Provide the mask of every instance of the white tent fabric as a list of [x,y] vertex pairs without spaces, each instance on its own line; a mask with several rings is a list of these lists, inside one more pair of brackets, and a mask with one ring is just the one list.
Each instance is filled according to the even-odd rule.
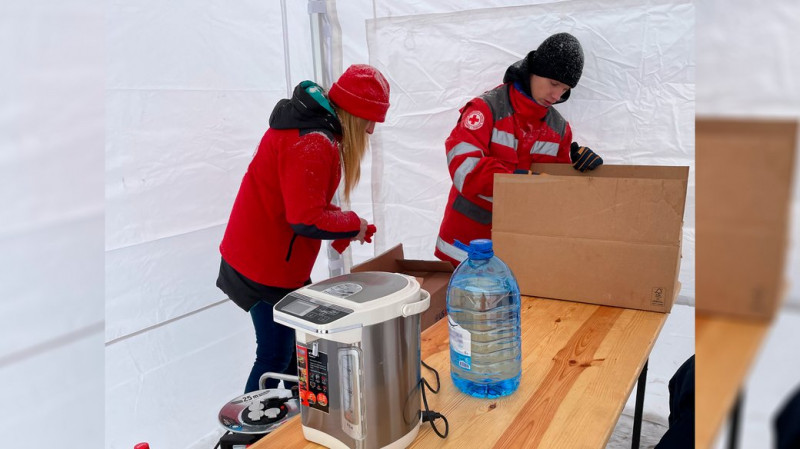
[[66,447],[77,440],[84,447],[103,447],[103,433],[98,421],[103,409],[103,368],[102,345],[103,313],[103,260],[102,243],[103,221],[103,13],[90,1],[35,0],[28,2],[0,2],[0,114],[0,284],[3,294],[0,304],[0,429],[4,447]]

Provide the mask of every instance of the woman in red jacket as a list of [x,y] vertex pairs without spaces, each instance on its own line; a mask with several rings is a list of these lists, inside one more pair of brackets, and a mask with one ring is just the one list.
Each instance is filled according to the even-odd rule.
[[[366,221],[351,211],[344,211],[331,203],[340,181],[344,177],[344,194],[346,201],[360,177],[360,163],[366,149],[367,135],[372,133],[376,122],[383,122],[389,105],[389,85],[381,73],[370,65],[353,65],[334,83],[327,96],[321,87],[310,81],[301,82],[295,89],[292,98],[279,101],[273,111],[266,131],[241,183],[220,248],[222,258],[217,286],[239,306],[250,313],[255,327],[257,345],[256,358],[244,392],[257,390],[259,377],[265,372],[296,373],[294,331],[273,322],[273,305],[290,292],[310,282],[310,274],[323,240],[356,240],[363,243],[369,236]],[[277,381],[267,382],[267,388],[275,387]]]

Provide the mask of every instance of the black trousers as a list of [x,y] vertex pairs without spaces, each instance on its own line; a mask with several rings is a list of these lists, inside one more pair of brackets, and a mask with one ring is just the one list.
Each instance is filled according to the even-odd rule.
[[678,369],[669,381],[670,405],[669,428],[654,449],[685,449],[694,447],[695,433],[695,356],[691,355]]
[[789,399],[778,413],[774,422],[776,434],[776,449],[800,449],[800,389],[798,389]]

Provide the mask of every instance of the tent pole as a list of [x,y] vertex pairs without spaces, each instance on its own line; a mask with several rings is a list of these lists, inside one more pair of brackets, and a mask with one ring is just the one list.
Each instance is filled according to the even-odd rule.
[[282,27],[284,52],[285,76],[287,92],[287,98],[291,98],[292,92],[290,53],[288,39],[288,25],[286,7],[286,0],[281,0]]
[[[308,11],[310,19],[314,73],[315,81],[322,86],[325,90],[329,90],[333,81],[331,62],[331,27],[326,0],[308,0]],[[328,261],[328,275],[333,277],[348,273],[352,264],[351,254],[349,249],[340,255],[331,245],[332,241],[325,241],[326,254]],[[333,200],[334,204],[341,206],[342,202],[339,188]]]

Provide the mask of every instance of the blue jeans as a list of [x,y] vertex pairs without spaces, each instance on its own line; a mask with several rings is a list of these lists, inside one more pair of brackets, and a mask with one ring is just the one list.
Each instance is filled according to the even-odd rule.
[[[259,379],[264,372],[273,372],[293,375],[297,375],[297,369],[295,345],[295,330],[273,322],[273,305],[263,301],[259,301],[249,311],[254,325],[257,345],[255,361],[246,385],[245,394],[259,389]],[[265,388],[275,388],[278,384],[278,380],[268,379]],[[290,388],[297,384],[285,382],[285,387]]]

